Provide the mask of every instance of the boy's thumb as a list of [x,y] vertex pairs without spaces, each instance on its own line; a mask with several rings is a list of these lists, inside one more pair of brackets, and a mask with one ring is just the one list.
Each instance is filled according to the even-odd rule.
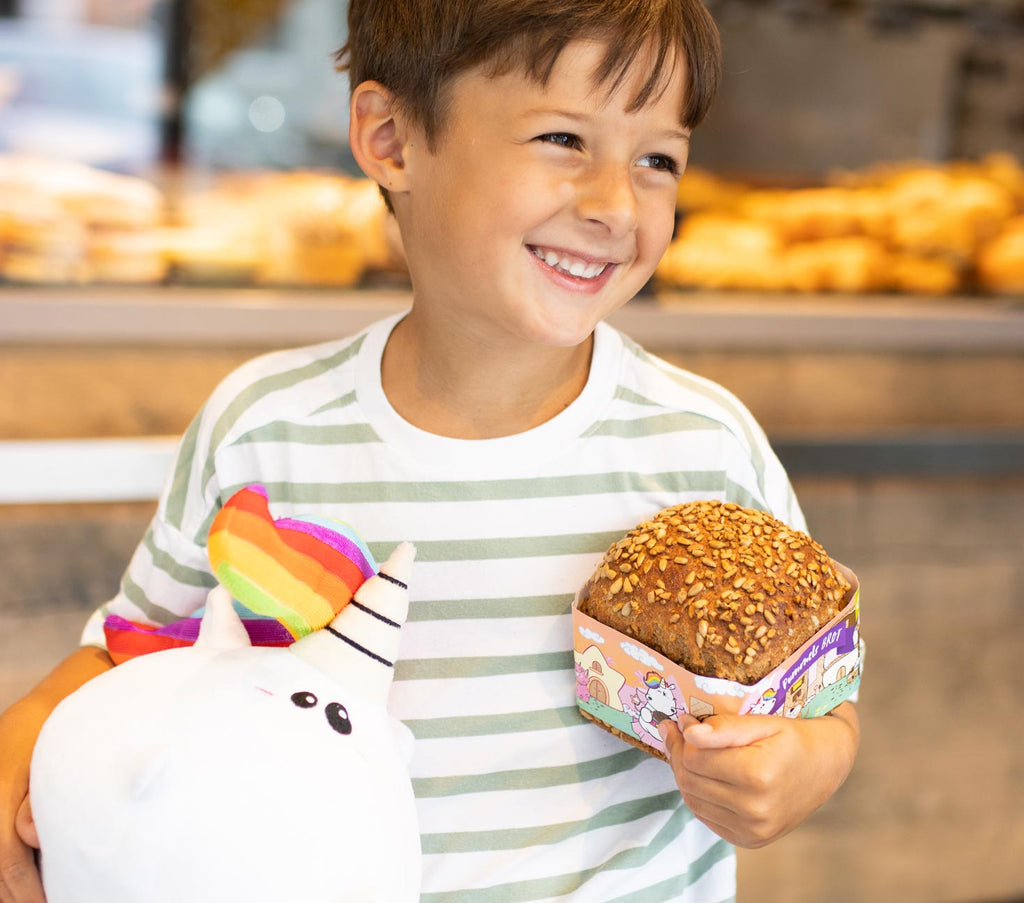
[[27,795],[18,808],[15,819],[15,829],[20,839],[27,845],[36,849],[40,849],[40,842],[32,814],[30,799]]
[[657,730],[666,748],[666,754],[671,762],[674,751],[684,743],[684,731],[689,725],[698,723],[695,718],[686,713],[680,713],[678,721],[666,718],[657,723]]
[[779,729],[778,716],[734,715],[714,715],[701,722],[696,722],[684,727],[684,737],[686,742],[698,748],[713,749],[747,746],[774,735]]

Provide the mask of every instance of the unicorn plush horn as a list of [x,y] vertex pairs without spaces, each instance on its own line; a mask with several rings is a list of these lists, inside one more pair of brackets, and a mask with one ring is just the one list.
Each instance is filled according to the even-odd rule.
[[311,633],[295,642],[290,648],[293,653],[323,672],[359,690],[368,699],[384,705],[391,685],[394,662],[397,657],[401,630],[408,613],[408,581],[416,549],[409,543],[401,543],[377,574],[361,585],[354,597],[326,628]]

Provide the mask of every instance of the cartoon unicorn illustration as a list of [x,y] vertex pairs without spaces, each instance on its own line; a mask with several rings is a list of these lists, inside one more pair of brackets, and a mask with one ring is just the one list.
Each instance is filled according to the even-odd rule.
[[770,714],[774,709],[776,701],[777,692],[774,687],[768,687],[752,706],[749,711],[750,714]]
[[[252,903],[418,900],[421,850],[408,766],[413,744],[411,733],[384,709],[408,604],[407,584],[415,550],[406,542],[352,594],[338,575],[352,572],[334,554],[347,540],[322,522],[275,524],[264,515],[265,495],[258,486],[239,502],[253,509],[236,523],[217,523],[235,595],[257,610],[260,593],[287,612],[290,630],[305,634],[288,647],[253,645],[224,585],[211,590],[195,644],[134,657],[84,686],[57,707],[41,733],[33,758],[30,791],[32,825],[41,853],[41,869],[48,903],[91,900],[113,903],[211,903],[237,899]],[[306,631],[310,611],[330,617],[322,627]],[[347,601],[331,618],[338,593]],[[315,532],[323,548],[307,540]],[[289,528],[305,535],[286,537]],[[289,556],[301,547],[302,560]]]
[[666,719],[675,720],[679,710],[675,694],[676,686],[668,679],[654,671],[649,671],[644,678],[646,692],[641,696],[639,692],[632,698],[636,711],[632,726],[638,737],[643,740],[643,731],[661,745],[661,740],[657,730],[657,724]]

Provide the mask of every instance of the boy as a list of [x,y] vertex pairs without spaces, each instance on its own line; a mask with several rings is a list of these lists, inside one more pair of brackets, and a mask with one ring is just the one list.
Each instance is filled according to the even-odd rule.
[[[798,825],[837,789],[853,764],[858,728],[852,705],[810,722],[754,716],[688,720],[666,732],[672,768],[582,721],[575,708],[568,604],[610,542],[662,506],[708,496],[763,508],[799,528],[803,519],[784,473],[751,416],[724,390],[651,357],[600,321],[643,287],[671,238],[676,192],[690,137],[714,93],[719,54],[714,27],[698,0],[352,0],[346,58],[352,81],[350,144],[357,162],[383,189],[401,230],[413,286],[412,310],[350,339],[258,359],[224,380],[186,435],[155,520],[127,570],[120,595],[86,626],[85,643],[101,643],[104,612],[165,622],[195,610],[212,584],[203,543],[215,510],[240,486],[257,481],[266,485],[276,518],[297,511],[335,515],[355,524],[377,555],[408,538],[419,548],[410,610],[390,706],[418,737],[413,773],[424,842],[423,900],[727,900],[735,893],[733,844],[759,847]],[[53,702],[109,663],[103,652],[86,645],[2,719],[5,900],[40,900],[25,851],[12,838],[13,811],[24,799],[32,742]]]

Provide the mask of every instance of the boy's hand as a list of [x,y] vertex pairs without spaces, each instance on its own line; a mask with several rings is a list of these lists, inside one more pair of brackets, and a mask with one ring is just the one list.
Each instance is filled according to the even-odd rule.
[[808,719],[750,715],[717,715],[702,722],[683,714],[678,724],[666,720],[659,726],[682,797],[695,816],[722,837],[738,847],[757,848],[772,842],[799,825],[835,793],[851,770],[860,736],[855,709],[847,701],[826,716]]
[[0,715],[0,825],[0,903],[46,903],[34,856],[34,850],[23,842],[16,829],[19,812],[27,797],[28,789],[29,765],[38,729],[38,717],[34,717],[23,702]]
[[27,803],[30,765],[37,737],[48,715],[60,701],[87,681],[111,668],[113,663],[105,651],[92,647],[81,647],[62,662],[31,692],[0,715],[0,903],[45,903],[44,893],[32,849],[19,837],[18,824],[28,838],[36,840]]

